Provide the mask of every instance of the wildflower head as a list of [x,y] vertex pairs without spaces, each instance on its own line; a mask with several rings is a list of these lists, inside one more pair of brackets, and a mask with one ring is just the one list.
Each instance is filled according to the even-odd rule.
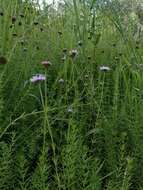
[[62,31],[58,31],[59,36],[62,36],[63,32],[62,34]]
[[59,81],[59,84],[64,84],[65,80],[64,82],[64,79],[60,78],[62,79],[59,79],[58,83]]
[[88,40],[91,40],[93,38],[90,36],[88,36]]
[[46,61],[42,61],[41,64],[46,68],[47,68],[53,64],[49,61],[45,60]]
[[86,57],[89,59],[87,60],[91,60],[91,56]]
[[17,33],[13,33],[13,35],[12,33],[13,37],[17,37]]
[[0,56],[0,65],[3,65],[7,63],[7,59],[3,56]]
[[123,55],[120,51],[119,56],[121,57]]
[[23,49],[24,52],[27,52],[27,48],[25,46]]
[[3,16],[4,14],[1,10],[0,12],[0,16]]
[[83,42],[82,41],[78,41],[78,45],[81,46],[83,45]]
[[23,47],[24,44],[24,40],[21,40],[20,42]]
[[100,71],[102,71],[106,72],[111,70],[110,67],[106,66],[101,66],[100,69]]
[[75,58],[78,54],[78,51],[75,49],[73,49],[69,51],[69,55],[71,58]]
[[40,49],[38,45],[36,48],[38,51]]
[[12,22],[13,25],[16,21],[16,16],[12,16],[12,20],[11,18]]
[[64,62],[66,60],[66,56],[64,56],[60,59]]
[[24,18],[24,14],[22,13],[20,13],[20,17],[23,18]]
[[39,24],[38,21],[33,21],[35,22],[32,24],[37,25]]
[[67,53],[67,48],[64,48],[63,51],[63,53]]
[[38,83],[46,80],[46,76],[42,74],[35,74],[37,75],[33,75],[31,79],[30,77],[30,82],[33,83]]
[[45,30],[41,27],[40,30],[42,32]]
[[119,57],[117,56],[115,56],[115,61],[119,61]]
[[71,106],[69,106],[67,110],[67,111],[69,114],[73,113],[73,110]]
[[19,22],[18,25],[21,26],[22,24],[22,22]]
[[10,28],[13,28],[14,25],[12,25],[14,24],[10,25]]
[[88,83],[84,83],[84,87],[88,87]]
[[86,73],[85,78],[88,79],[89,77],[88,73],[87,75]]

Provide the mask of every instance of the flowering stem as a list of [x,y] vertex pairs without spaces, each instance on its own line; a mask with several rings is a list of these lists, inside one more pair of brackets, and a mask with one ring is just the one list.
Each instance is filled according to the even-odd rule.
[[[57,163],[56,159],[55,146],[52,132],[49,121],[48,114],[48,106],[47,91],[47,80],[45,80],[44,97],[45,95],[44,99],[43,96],[41,88],[41,85],[39,85],[39,88],[41,99],[43,109],[44,117],[43,135],[43,153],[47,151],[45,151],[46,149],[46,140],[47,128],[51,139],[51,144],[53,152],[53,161],[55,166],[55,170],[58,184],[58,188],[59,190],[61,189],[60,186],[60,179],[58,174]],[[45,75],[46,77],[46,73],[45,71]]]

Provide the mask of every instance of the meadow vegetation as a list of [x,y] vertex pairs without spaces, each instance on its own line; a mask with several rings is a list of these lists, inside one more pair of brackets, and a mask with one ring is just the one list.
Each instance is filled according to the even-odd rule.
[[143,19],[142,8],[138,1],[98,0],[80,0],[66,1],[57,8],[45,5],[43,9],[38,9],[37,4],[32,3],[28,0],[23,2],[19,0],[0,0],[0,190],[143,190],[143,40],[142,29]]

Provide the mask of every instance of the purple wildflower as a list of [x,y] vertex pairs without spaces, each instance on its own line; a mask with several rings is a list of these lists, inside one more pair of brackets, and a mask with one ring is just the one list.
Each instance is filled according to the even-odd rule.
[[46,79],[46,76],[42,74],[36,74],[35,76],[34,74],[32,78],[30,78],[30,82],[33,83],[37,83],[43,81],[47,80]]
[[46,61],[42,61],[41,64],[47,68],[53,64],[49,61],[45,60]]

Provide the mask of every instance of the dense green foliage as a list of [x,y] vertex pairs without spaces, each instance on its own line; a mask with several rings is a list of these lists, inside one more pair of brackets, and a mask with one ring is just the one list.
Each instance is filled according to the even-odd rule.
[[[0,190],[143,190],[143,64],[142,12],[132,8],[133,14],[126,7],[124,2],[116,1],[106,1],[91,0],[87,1],[79,0],[67,1],[56,10],[50,6],[45,6],[43,10],[37,9],[37,5],[32,4],[28,1],[23,2],[16,0],[0,0]],[[38,73],[42,74],[43,81],[33,82],[32,77]]]

